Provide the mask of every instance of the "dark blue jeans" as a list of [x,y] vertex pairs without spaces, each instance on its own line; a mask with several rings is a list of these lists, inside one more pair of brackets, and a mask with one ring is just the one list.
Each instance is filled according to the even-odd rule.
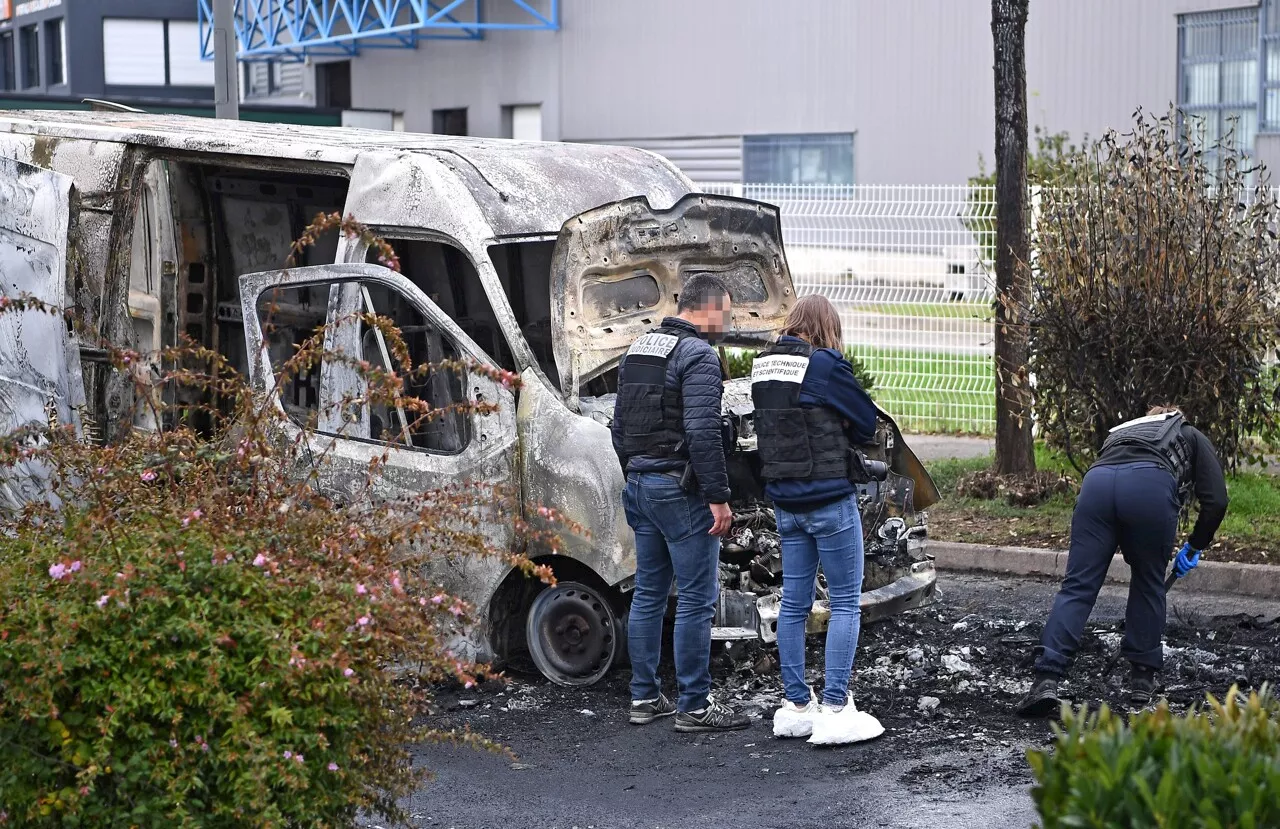
[[629,619],[628,646],[632,668],[631,695],[633,700],[655,699],[660,693],[657,671],[660,659],[663,622],[673,581],[678,590],[674,632],[674,656],[679,694],[676,707],[682,712],[698,711],[707,705],[711,682],[710,667],[711,631],[718,594],[719,538],[708,534],[713,524],[709,506],[699,495],[685,493],[672,476],[650,473],[629,473],[623,498],[627,519],[635,533],[637,569]]
[[860,598],[864,567],[862,527],[855,496],[851,495],[834,503],[806,512],[793,513],[775,506],[783,557],[783,589],[777,632],[780,665],[787,699],[799,705],[808,704],[810,691],[805,681],[805,632],[815,593],[815,582],[820,562],[827,582],[831,614],[826,638],[824,703],[844,706],[860,631]]
[[1176,536],[1180,506],[1174,476],[1152,463],[1134,463],[1092,468],[1085,475],[1073,514],[1066,574],[1043,633],[1035,670],[1064,676],[1079,645],[1086,623],[1118,546],[1131,571],[1122,654],[1133,664],[1157,670],[1163,666],[1162,640],[1166,613],[1164,578]]

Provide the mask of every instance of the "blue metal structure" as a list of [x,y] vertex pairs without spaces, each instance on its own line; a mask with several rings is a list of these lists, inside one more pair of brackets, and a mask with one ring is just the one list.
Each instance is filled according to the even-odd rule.
[[[553,31],[559,29],[559,0],[445,0],[248,0],[236,0],[234,17],[239,60],[301,60],[308,55],[355,55],[363,48],[414,48],[421,39],[482,39],[486,30],[536,30]],[[197,0],[202,59],[212,60],[212,0]],[[502,23],[488,20],[486,5],[499,2],[503,7]]]

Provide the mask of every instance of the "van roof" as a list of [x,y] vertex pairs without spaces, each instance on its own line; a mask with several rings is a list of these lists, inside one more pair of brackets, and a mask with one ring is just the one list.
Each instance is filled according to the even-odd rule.
[[0,113],[0,132],[139,145],[183,153],[202,153],[289,160],[351,166],[364,153],[420,153],[444,158],[467,184],[497,236],[556,231],[570,217],[602,204],[637,195],[647,195],[656,203],[673,202],[692,188],[688,180],[667,159],[640,149],[621,146],[509,140],[218,119],[182,115],[58,110],[15,110]]

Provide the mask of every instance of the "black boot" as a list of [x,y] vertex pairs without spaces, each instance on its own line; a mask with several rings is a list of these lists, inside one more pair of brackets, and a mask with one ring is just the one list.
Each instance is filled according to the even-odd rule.
[[1060,709],[1061,703],[1058,693],[1059,676],[1051,673],[1038,673],[1029,692],[1017,705],[1016,712],[1020,717],[1037,718],[1051,716],[1057,714]]
[[1157,693],[1157,685],[1155,671],[1151,668],[1133,664],[1131,668],[1129,687],[1129,702],[1136,706],[1145,706],[1149,704]]

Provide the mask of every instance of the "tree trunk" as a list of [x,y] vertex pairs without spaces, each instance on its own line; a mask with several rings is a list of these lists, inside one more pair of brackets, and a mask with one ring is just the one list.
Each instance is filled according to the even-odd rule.
[[992,0],[992,24],[995,64],[996,255],[995,354],[996,382],[996,472],[1001,475],[1030,473],[1035,471],[1034,447],[1031,430],[1031,396],[1028,367],[1028,330],[1024,321],[1030,297],[1028,221],[1027,154],[1028,134],[1025,67],[1025,32],[1029,0]]

